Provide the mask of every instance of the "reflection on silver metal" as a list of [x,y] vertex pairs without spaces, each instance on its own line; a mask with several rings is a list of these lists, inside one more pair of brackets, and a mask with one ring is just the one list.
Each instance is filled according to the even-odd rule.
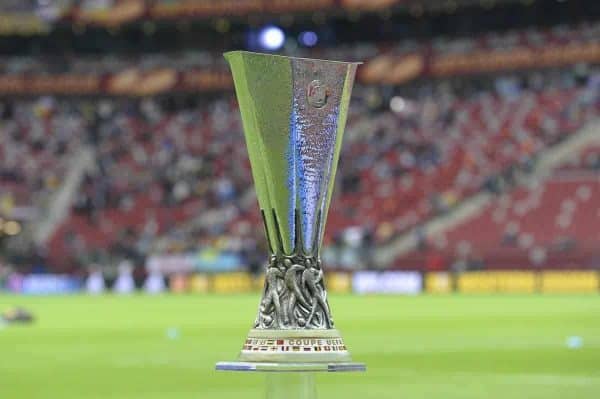
[[361,372],[366,371],[366,366],[361,363],[329,363],[325,362],[317,363],[288,363],[244,362],[218,362],[215,369],[220,371],[267,372],[352,372],[350,371]]
[[323,273],[320,260],[311,255],[297,254],[292,256],[282,255],[278,257],[272,254],[266,270],[266,280],[265,291],[261,302],[257,319],[255,323],[255,328],[278,328],[282,329],[295,328],[333,328],[333,322],[327,300],[327,295],[323,283]]
[[[303,359],[311,352],[319,361],[349,359],[345,346],[334,326],[324,284],[320,253],[326,218],[328,212],[352,87],[357,63],[349,63],[278,56],[236,51],[225,54],[232,70],[259,204],[271,253],[266,269],[265,286],[254,327],[242,352],[243,360],[276,358]],[[296,351],[292,337],[318,339],[303,355],[291,353]],[[259,330],[268,330],[267,336],[258,339],[256,335]],[[331,331],[328,335],[320,338],[316,331]]]

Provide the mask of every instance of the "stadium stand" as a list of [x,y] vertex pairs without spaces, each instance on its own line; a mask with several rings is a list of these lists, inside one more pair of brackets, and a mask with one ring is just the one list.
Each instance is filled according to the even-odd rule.
[[[47,197],[47,186],[59,184],[61,165],[66,165],[70,153],[81,145],[92,146],[96,155],[96,166],[88,173],[73,202],[73,212],[58,228],[48,244],[50,261],[62,270],[89,263],[91,258],[106,262],[115,257],[130,256],[141,262],[145,253],[184,250],[200,245],[218,245],[222,248],[239,251],[258,247],[255,237],[260,237],[258,214],[248,188],[251,184],[239,119],[231,95],[217,95],[214,99],[200,103],[180,101],[102,99],[95,113],[85,113],[91,103],[47,98],[39,102],[8,103],[12,113],[6,128],[28,133],[11,137],[32,137],[25,147],[29,151],[35,150],[35,131],[61,123],[71,127],[45,144],[38,156],[30,157],[35,160],[32,169],[15,171],[35,178],[25,178],[27,190],[22,196],[32,198]],[[597,93],[587,80],[580,82],[571,70],[500,77],[487,87],[479,88],[476,79],[453,83],[442,81],[403,96],[358,87],[350,117],[341,163],[338,196],[329,218],[327,243],[337,246],[385,245],[390,238],[450,209],[462,199],[480,191],[498,191],[500,178],[516,168],[526,168],[539,152],[563,140],[598,115]],[[211,212],[219,216],[194,225],[182,241],[178,232]],[[10,173],[10,165],[23,165],[6,157],[4,169]],[[74,134],[81,140],[69,140]],[[75,129],[88,135],[75,134]]]
[[[68,53],[2,57],[0,64],[1,120],[0,130],[7,139],[0,142],[0,199],[5,216],[18,204],[43,214],[73,164],[72,157],[85,150],[93,153],[93,164],[65,206],[67,217],[56,222],[48,239],[37,243],[36,253],[44,254],[48,270],[76,271],[91,264],[117,264],[123,258],[133,259],[139,268],[148,254],[181,252],[203,247],[240,253],[249,265],[264,251],[237,106],[230,91],[231,83],[222,55],[212,50],[186,51],[150,53],[75,55]],[[570,25],[513,29],[470,36],[439,35],[429,39],[407,39],[400,42],[372,41],[312,48],[300,47],[282,50],[297,56],[367,61],[354,93],[338,177],[339,187],[328,221],[326,263],[338,268],[372,267],[371,249],[389,246],[397,236],[419,230],[425,223],[448,213],[471,196],[486,192],[516,205],[519,194],[511,193],[517,174],[532,171],[539,156],[578,132],[599,115],[598,69],[587,64],[570,65],[597,56],[596,39],[600,33],[598,22],[582,22]],[[431,252],[444,257],[444,268],[450,267],[467,246],[474,248],[485,267],[500,267],[511,262],[533,265],[532,250],[550,246],[537,229],[520,221],[517,228],[513,215],[489,231],[489,237],[470,235],[459,227],[444,236],[445,247],[434,249],[422,236],[423,248],[382,266],[423,269]],[[591,147],[578,158],[561,167],[578,172],[582,167],[598,168],[597,148]],[[515,229],[526,245],[497,249],[498,255],[486,251]],[[565,180],[544,182],[549,187],[540,198],[541,213],[547,211],[542,198],[557,196]],[[568,232],[581,243],[576,256],[589,259],[585,233]],[[57,96],[43,96],[36,100],[14,97],[41,92],[57,87]],[[537,53],[543,54],[543,69],[512,71],[532,67]],[[497,208],[482,213],[474,225],[502,212]],[[215,78],[217,84],[204,86],[186,84]],[[497,55],[502,62],[491,67],[483,61]],[[94,2],[82,2],[78,10],[95,8]],[[206,91],[200,100],[192,93],[200,87]],[[593,179],[580,183],[594,192]],[[62,2],[62,9],[70,9],[72,2]],[[207,70],[216,75],[193,74]],[[77,9],[68,14],[78,19]],[[592,211],[581,205],[578,212]],[[84,93],[87,97],[66,97]]]
[[597,234],[597,221],[598,181],[596,176],[557,176],[531,189],[519,189],[509,195],[500,198],[484,210],[481,214],[447,233],[441,240],[440,248],[451,259],[457,259],[455,267],[468,267],[470,260],[487,269],[502,268],[514,269],[516,264],[520,268],[532,267],[557,268],[567,268],[596,267],[595,263],[585,261],[596,250]]
[[44,207],[43,202],[48,199],[50,193],[59,186],[68,164],[70,157],[80,147],[82,138],[79,133],[84,127],[85,122],[72,104],[56,102],[51,96],[37,100],[6,101],[0,102],[0,134],[2,138],[0,142],[0,197],[5,207],[16,205],[21,207],[33,205]]

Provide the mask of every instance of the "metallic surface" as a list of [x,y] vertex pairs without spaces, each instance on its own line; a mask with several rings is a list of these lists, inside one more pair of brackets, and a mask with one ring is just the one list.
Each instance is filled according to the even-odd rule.
[[334,362],[330,363],[325,362],[305,363],[278,363],[256,362],[219,362],[216,366],[216,370],[223,371],[227,371],[282,372],[333,372],[366,371],[366,366],[362,363],[355,363],[351,362],[343,363],[338,363]]
[[265,285],[255,324],[244,344],[238,362],[219,363],[216,369],[240,371],[364,371],[364,365],[353,363],[339,332],[335,329],[327,297],[320,258],[320,250],[336,172],[353,82],[357,64],[286,57],[246,52],[231,52],[224,55],[230,64],[240,108],[253,177],[271,254],[266,269]]
[[267,329],[272,328],[284,329],[311,328],[322,328],[326,329],[333,328],[333,322],[323,281],[323,273],[320,260],[313,256],[299,255],[289,256],[285,255],[278,257],[273,254],[266,271],[266,283],[257,318],[254,327]]
[[319,254],[329,207],[353,82],[357,64],[340,62],[286,57],[238,51],[224,54],[232,69],[259,204],[263,217],[271,254],[266,270],[266,283],[255,325],[257,329],[330,329],[334,326],[327,298]]
[[[315,256],[321,243],[324,228],[325,216],[329,206],[354,76],[357,64],[286,57],[237,51],[225,54],[233,73],[259,204],[263,211],[272,252],[278,255],[291,255],[299,252]],[[296,210],[300,211],[300,237],[296,237]],[[323,106],[312,106],[311,102],[319,103],[323,90],[328,94]],[[320,81],[319,89],[314,89],[314,80]],[[313,96],[309,92],[313,87]]]

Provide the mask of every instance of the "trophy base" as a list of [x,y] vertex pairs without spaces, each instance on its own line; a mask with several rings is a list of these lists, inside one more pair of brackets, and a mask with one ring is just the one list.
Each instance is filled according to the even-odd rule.
[[300,329],[277,330],[273,329],[252,329],[249,333],[238,358],[240,362],[300,363],[344,363],[351,362],[351,358],[339,331],[335,329],[320,330]]
[[359,372],[366,371],[366,364],[353,362],[339,331],[335,329],[322,330],[298,329],[279,330],[269,329],[252,329],[249,333],[241,352],[237,361],[216,363],[216,371],[273,372],[292,372],[301,373],[324,372]]
[[362,372],[366,371],[366,365],[362,363],[346,362],[348,363],[328,363],[324,362],[312,363],[277,363],[255,362],[247,362],[236,361],[232,362],[218,362],[216,365],[216,371],[261,372],[305,372],[309,373],[316,372]]

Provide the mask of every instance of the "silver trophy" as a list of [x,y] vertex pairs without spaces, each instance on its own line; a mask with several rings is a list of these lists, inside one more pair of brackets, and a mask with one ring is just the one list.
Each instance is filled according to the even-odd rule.
[[363,371],[365,364],[353,363],[340,333],[335,327],[328,301],[320,253],[355,73],[358,63],[351,63],[288,57],[239,51],[224,54],[232,70],[259,204],[271,253],[265,272],[265,284],[254,327],[249,332],[237,362],[221,362],[216,365],[218,370],[263,371]]

